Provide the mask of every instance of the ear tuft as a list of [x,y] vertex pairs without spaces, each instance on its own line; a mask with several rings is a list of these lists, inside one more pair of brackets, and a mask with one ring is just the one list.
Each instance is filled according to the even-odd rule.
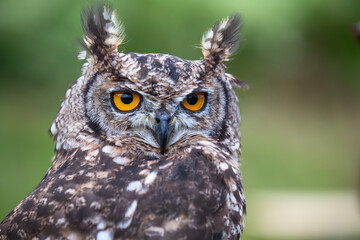
[[83,45],[88,49],[90,53],[98,57],[100,60],[104,58],[105,55],[111,52],[117,52],[117,47],[123,42],[124,38],[124,30],[122,24],[119,24],[116,18],[115,10],[114,12],[110,7],[99,4],[89,8],[85,8],[82,15],[82,23],[83,29],[85,36],[83,39]]
[[210,61],[211,64],[216,65],[223,61],[228,61],[231,56],[235,53],[238,47],[239,38],[238,33],[239,35],[241,19],[239,14],[234,14],[219,22],[214,25],[207,33],[203,35],[202,42],[202,52],[204,56],[204,60]]

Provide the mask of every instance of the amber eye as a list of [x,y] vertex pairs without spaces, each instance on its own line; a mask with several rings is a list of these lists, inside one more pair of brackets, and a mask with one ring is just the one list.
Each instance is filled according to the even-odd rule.
[[182,102],[183,107],[184,107],[189,110],[193,111],[197,111],[202,109],[204,105],[205,101],[205,93],[204,93],[198,92],[200,93],[193,93],[188,95]]
[[117,109],[121,111],[130,111],[136,108],[139,104],[141,99],[139,94],[133,92],[125,91],[117,91],[119,92],[114,92],[112,97],[113,101],[114,104]]

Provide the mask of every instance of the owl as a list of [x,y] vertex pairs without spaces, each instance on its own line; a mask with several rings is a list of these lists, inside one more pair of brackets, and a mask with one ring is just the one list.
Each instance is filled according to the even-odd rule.
[[82,74],[68,90],[50,130],[56,144],[54,157],[51,165],[41,182],[2,222],[0,228],[0,239],[94,239],[98,240],[119,239],[127,240],[144,239],[178,239],[189,240],[207,239],[211,240],[230,239],[240,239],[246,208],[238,159],[240,154],[240,115],[233,86],[246,87],[245,83],[225,71],[224,61],[229,60],[236,50],[239,41],[240,17],[235,14],[217,23],[203,36],[201,44],[203,56],[201,60],[192,61],[165,54],[147,54],[118,52],[118,46],[122,44],[124,37],[123,27],[116,19],[115,12],[109,6],[99,5],[85,9],[82,15],[84,51],[78,56],[85,61],[82,68]]

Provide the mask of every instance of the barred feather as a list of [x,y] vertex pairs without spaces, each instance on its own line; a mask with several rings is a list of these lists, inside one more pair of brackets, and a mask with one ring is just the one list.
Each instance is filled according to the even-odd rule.
[[125,36],[124,31],[122,24],[118,23],[115,11],[110,8],[110,7],[99,4],[91,8],[84,9],[82,16],[82,21],[83,29],[85,36],[83,39],[84,45],[91,54],[96,55],[99,59],[103,59],[104,55],[110,52],[117,52],[117,48],[123,41]]
[[207,33],[203,35],[202,42],[202,52],[204,56],[204,60],[210,61],[211,64],[216,65],[220,62],[224,61],[228,61],[231,56],[236,52],[238,46],[239,38],[238,33],[239,35],[241,19],[238,14],[234,14],[223,20],[215,24]]
[[227,80],[228,81],[234,86],[239,87],[243,89],[244,89],[248,90],[250,88],[248,84],[242,80],[230,74],[226,73],[225,72],[225,76]]

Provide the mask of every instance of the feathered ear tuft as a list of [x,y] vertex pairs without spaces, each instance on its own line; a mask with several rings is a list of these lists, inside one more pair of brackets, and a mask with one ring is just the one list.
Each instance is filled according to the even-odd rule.
[[202,42],[202,52],[204,56],[204,60],[209,61],[211,64],[216,66],[219,63],[223,61],[228,61],[231,56],[235,53],[238,47],[239,38],[238,33],[239,35],[241,19],[239,14],[234,14],[219,22],[214,25],[207,33],[203,35]]
[[97,56],[97,58],[101,60],[109,53],[113,52],[117,52],[117,47],[123,42],[124,38],[124,30],[122,24],[119,24],[116,18],[115,10],[114,12],[110,7],[99,4],[90,8],[85,8],[82,15],[82,21],[83,29],[85,36],[83,39],[83,44],[92,55]]

